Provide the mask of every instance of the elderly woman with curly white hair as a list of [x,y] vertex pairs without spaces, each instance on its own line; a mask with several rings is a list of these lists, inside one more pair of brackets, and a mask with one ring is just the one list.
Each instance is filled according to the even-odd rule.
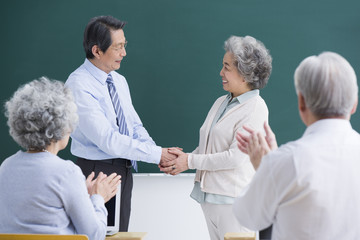
[[107,213],[104,203],[114,196],[120,183],[120,176],[99,174],[97,178],[92,174],[85,180],[80,168],[70,161],[66,161],[58,157],[57,153],[66,147],[69,137],[77,121],[76,106],[70,91],[62,82],[49,80],[45,77],[35,80],[19,88],[12,97],[5,105],[11,137],[26,151],[19,151],[5,160],[0,167],[0,233],[35,233],[58,234],[85,234],[91,239],[103,240],[106,234],[107,218]]
[[171,152],[179,156],[175,165],[169,166],[161,166],[160,169],[174,175],[188,169],[196,169],[195,186],[190,196],[201,204],[207,224],[211,239],[216,240],[223,239],[226,232],[239,232],[249,231],[238,223],[232,211],[232,204],[240,192],[251,180],[255,171],[247,155],[243,153],[237,148],[236,133],[241,130],[244,124],[250,125],[256,129],[261,129],[264,123],[268,118],[268,109],[264,101],[259,94],[259,90],[267,84],[272,68],[272,59],[269,52],[261,42],[250,36],[242,37],[231,36],[225,43],[225,54],[223,58],[223,66],[220,72],[223,89],[229,93],[217,99],[210,110],[200,130],[199,145],[192,153],[186,154],[177,149],[172,149]]

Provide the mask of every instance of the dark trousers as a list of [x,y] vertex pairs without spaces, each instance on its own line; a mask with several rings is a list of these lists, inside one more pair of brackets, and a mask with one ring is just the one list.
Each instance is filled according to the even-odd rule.
[[259,232],[259,236],[260,240],[271,240],[272,232],[272,225],[267,228],[260,231]]
[[[119,232],[127,232],[128,230],[131,208],[131,201],[133,182],[133,178],[131,168],[131,161],[124,159],[98,160],[89,160],[81,158],[77,158],[77,164],[81,169],[86,178],[93,170],[95,172],[95,176],[97,176],[99,172],[109,175],[114,172],[121,176],[121,195],[120,218],[120,225]],[[113,198],[105,204],[107,209],[114,209],[115,198]],[[108,211],[108,220],[114,219],[113,211]]]

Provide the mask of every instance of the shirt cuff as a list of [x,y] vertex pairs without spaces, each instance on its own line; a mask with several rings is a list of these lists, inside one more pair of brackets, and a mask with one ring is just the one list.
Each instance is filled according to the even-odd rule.
[[162,148],[158,146],[156,146],[155,145],[154,150],[152,154],[151,159],[150,158],[151,163],[158,164],[160,163],[162,152]]

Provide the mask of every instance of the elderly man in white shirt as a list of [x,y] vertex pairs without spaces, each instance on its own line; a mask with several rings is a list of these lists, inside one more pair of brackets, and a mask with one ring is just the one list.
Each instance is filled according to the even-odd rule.
[[353,130],[349,120],[351,115],[355,112],[358,99],[358,88],[355,72],[349,63],[337,53],[325,52],[317,56],[311,56],[302,61],[296,70],[294,76],[300,116],[307,128],[303,136],[297,140],[283,145],[278,149],[275,138],[268,124],[264,125],[266,137],[250,128],[246,128],[250,134],[239,133],[237,137],[240,150],[248,154],[254,167],[257,171],[251,183],[234,202],[233,209],[239,222],[243,225],[253,230],[261,230],[273,224],[272,240],[290,239],[294,240],[325,239],[359,239],[360,235],[360,182],[360,135]]

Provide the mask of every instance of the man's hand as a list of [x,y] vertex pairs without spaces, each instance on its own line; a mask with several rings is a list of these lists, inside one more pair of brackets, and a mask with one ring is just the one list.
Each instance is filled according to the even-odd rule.
[[188,154],[187,154],[183,152],[178,148],[169,148],[168,152],[177,156],[177,157],[175,160],[172,165],[166,166],[159,166],[160,170],[166,173],[168,173],[172,175],[176,175],[180,173],[189,169],[188,166]]
[[[162,153],[160,161],[159,168],[162,167],[167,167],[172,166],[175,162],[176,157],[177,159],[177,155],[173,154],[174,153],[169,152],[169,148],[162,148]],[[170,148],[172,149],[179,149],[177,150],[182,151],[182,148],[176,147]]]
[[247,146],[249,156],[252,164],[255,170],[258,168],[261,162],[263,156],[267,154],[270,150],[270,149],[266,141],[264,136],[259,132],[254,132],[251,136],[250,135],[248,147]]
[[271,151],[277,149],[277,144],[275,136],[271,129],[269,125],[265,121],[264,128],[266,133],[265,137],[260,133],[247,126],[242,127],[250,134],[248,135],[238,132],[236,138],[238,142],[238,147],[243,153],[248,154],[253,165],[255,170],[259,167],[262,157]]
[[278,147],[275,135],[270,127],[266,121],[264,124],[264,127],[266,135],[265,138],[268,145],[271,150],[274,150],[278,148]]

